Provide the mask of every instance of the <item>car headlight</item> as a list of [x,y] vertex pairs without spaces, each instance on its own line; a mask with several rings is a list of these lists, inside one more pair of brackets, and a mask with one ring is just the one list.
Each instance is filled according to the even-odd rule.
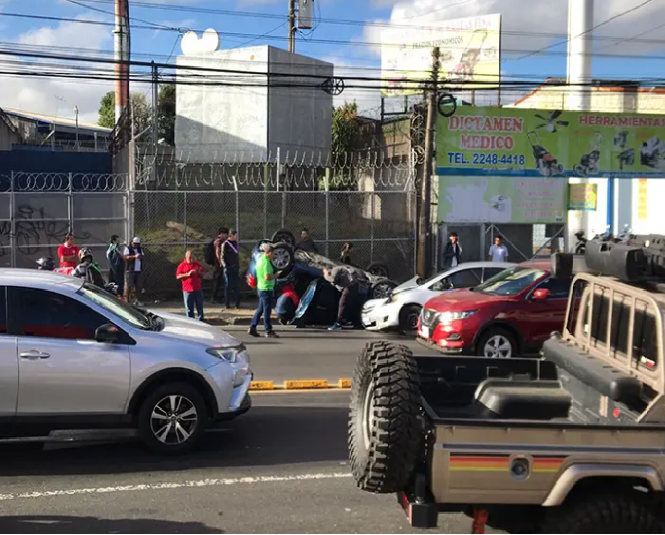
[[231,363],[235,363],[238,359],[238,355],[246,350],[245,346],[242,344],[239,345],[222,347],[224,346],[207,348],[206,351],[209,354],[213,356],[224,360]]
[[441,323],[449,323],[453,321],[463,320],[471,316],[478,311],[474,310],[473,311],[453,312],[447,312],[439,313],[438,318]]

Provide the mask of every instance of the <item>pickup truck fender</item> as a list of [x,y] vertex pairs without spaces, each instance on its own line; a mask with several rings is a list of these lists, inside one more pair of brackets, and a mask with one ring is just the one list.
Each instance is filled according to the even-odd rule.
[[553,507],[562,505],[566,498],[578,483],[584,479],[599,477],[608,478],[627,478],[645,480],[652,491],[664,491],[663,482],[657,470],[651,466],[643,465],[619,464],[579,463],[568,467],[557,480],[542,505],[546,507]]

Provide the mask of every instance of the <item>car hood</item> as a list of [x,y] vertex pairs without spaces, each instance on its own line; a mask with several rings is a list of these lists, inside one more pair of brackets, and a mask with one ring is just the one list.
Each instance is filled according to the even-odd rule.
[[399,285],[393,289],[393,293],[400,293],[409,290],[411,290],[418,287],[417,282],[419,278],[418,276],[414,276],[413,278]]
[[192,343],[199,343],[207,347],[216,346],[223,346],[227,347],[240,345],[241,342],[229,334],[218,328],[199,321],[175,314],[160,312],[162,311],[151,311],[163,319],[165,323],[165,328],[158,333],[161,337],[166,337]]
[[507,297],[475,293],[469,289],[459,289],[449,291],[426,302],[424,306],[427,309],[439,312],[454,311],[465,311],[476,308],[490,302],[500,302],[508,299]]

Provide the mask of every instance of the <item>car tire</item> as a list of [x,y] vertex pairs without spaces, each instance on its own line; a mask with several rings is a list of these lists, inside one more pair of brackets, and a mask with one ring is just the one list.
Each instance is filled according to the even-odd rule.
[[547,511],[538,532],[567,534],[580,533],[665,533],[665,523],[658,505],[651,495],[645,493],[641,493],[630,488],[617,488],[611,492],[591,493],[584,496],[578,495],[573,499],[568,499],[564,505]]
[[[518,356],[518,346],[516,341],[514,335],[505,329],[499,328],[491,328],[480,337],[477,347],[477,354],[480,356],[496,358],[509,358]],[[497,348],[493,351],[488,349],[488,345]]]
[[[401,308],[399,316],[399,326],[401,331],[406,334],[413,334],[417,329],[417,321],[422,309],[422,307],[418,305],[408,305]],[[415,324],[413,321],[415,317]]]
[[293,233],[287,229],[283,228],[274,232],[271,239],[273,243],[283,242],[288,244],[295,249],[296,243],[296,239]]
[[404,489],[422,453],[423,434],[421,420],[421,398],[417,365],[410,350],[404,346],[383,342],[376,342],[367,345],[358,360],[353,374],[348,439],[350,461],[354,478],[359,488],[376,493],[393,493]]
[[[150,391],[141,404],[138,414],[138,428],[139,434],[145,445],[154,452],[161,454],[181,454],[189,451],[195,447],[207,427],[208,417],[208,412],[205,401],[197,389],[189,384],[173,382],[160,385]],[[160,434],[165,427],[160,427],[160,422],[166,422],[172,413],[181,419],[174,419],[172,427],[166,431],[161,439]],[[192,409],[196,419],[192,426]],[[154,413],[161,417],[153,417]],[[172,423],[168,421],[165,425]]]
[[381,279],[371,284],[370,293],[369,299],[373,299],[388,298],[390,293],[393,289],[397,287],[397,283],[393,281],[386,279]]
[[272,264],[277,271],[288,272],[293,267],[294,261],[294,248],[285,242],[274,243],[273,248],[274,254]]
[[385,279],[390,279],[390,271],[387,265],[383,263],[375,262],[377,263],[371,263],[368,267],[366,271],[375,276]]

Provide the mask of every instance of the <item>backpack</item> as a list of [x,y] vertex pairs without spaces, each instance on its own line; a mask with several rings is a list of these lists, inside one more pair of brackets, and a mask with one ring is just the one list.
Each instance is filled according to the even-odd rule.
[[125,263],[119,253],[117,246],[110,245],[107,251],[107,258],[109,262],[110,267],[116,269],[121,267]]
[[215,244],[214,239],[205,245],[204,252],[204,259],[207,264],[213,266],[217,265],[217,260],[215,248]]

